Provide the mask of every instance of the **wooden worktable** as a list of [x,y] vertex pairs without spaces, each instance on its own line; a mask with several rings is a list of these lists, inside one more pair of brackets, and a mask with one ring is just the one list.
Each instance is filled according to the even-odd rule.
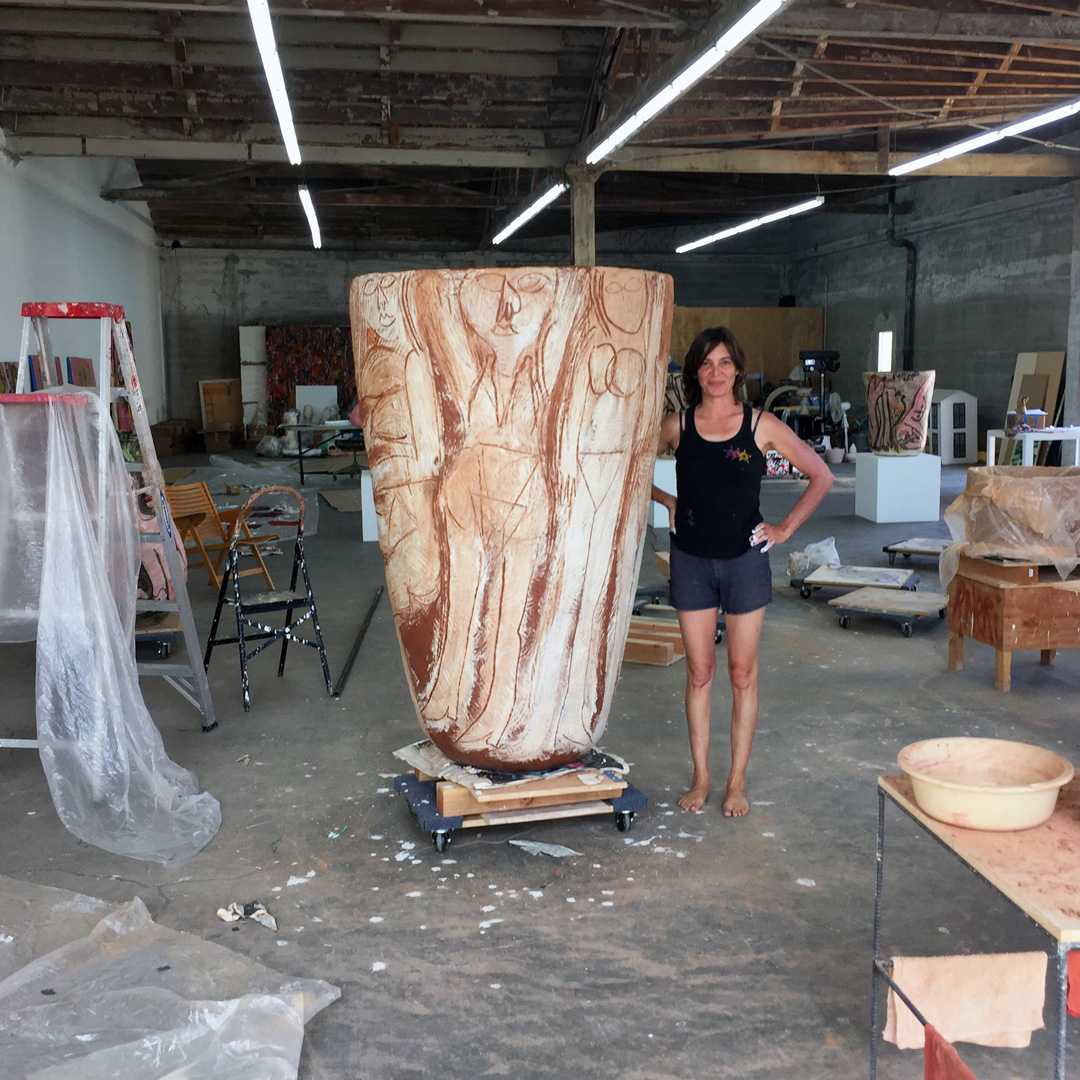
[[989,832],[944,824],[926,815],[916,804],[909,776],[879,776],[878,786],[909,815],[1059,942],[1080,942],[1080,774],[1061,789],[1055,811],[1048,821],[1032,829],[1009,832]]
[[1008,693],[1011,683],[1011,652],[1018,650],[1040,650],[1042,665],[1052,664],[1057,648],[1080,648],[1080,578],[1072,577],[1063,582],[1053,568],[1015,563],[1002,563],[961,555],[959,569],[948,588],[949,668],[959,670],[963,663],[964,638],[968,637],[995,648],[995,687]]

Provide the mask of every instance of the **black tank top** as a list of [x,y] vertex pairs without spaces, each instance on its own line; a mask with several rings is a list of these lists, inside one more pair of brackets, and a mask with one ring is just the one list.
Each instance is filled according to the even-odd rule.
[[675,529],[670,542],[687,554],[708,558],[725,559],[737,557],[750,549],[750,535],[754,527],[763,520],[759,507],[761,478],[765,470],[765,457],[755,443],[751,406],[745,403],[743,424],[734,438],[724,441],[706,440],[697,432],[694,409],[687,411],[676,454],[677,500]]

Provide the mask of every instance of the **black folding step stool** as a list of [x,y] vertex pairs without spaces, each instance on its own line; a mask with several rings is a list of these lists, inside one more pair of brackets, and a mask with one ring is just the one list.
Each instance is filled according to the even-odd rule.
[[[333,695],[333,687],[304,553],[303,540],[305,506],[302,497],[288,486],[269,486],[256,491],[241,509],[232,530],[221,586],[204,656],[204,668],[208,668],[215,645],[236,643],[239,647],[244,710],[250,711],[248,661],[278,640],[282,642],[278,676],[283,676],[289,640],[318,649],[328,694]],[[257,501],[272,493],[283,493],[295,500],[298,507],[298,522],[290,586],[287,591],[265,592],[243,596],[240,587],[238,547],[245,545],[243,525]],[[236,637],[216,637],[222,610],[227,604],[235,608]],[[255,617],[282,611],[286,613],[283,627],[272,627]],[[299,636],[295,630],[310,618],[315,641]],[[247,643],[263,639],[263,643],[249,653]],[[299,576],[303,579],[303,591],[296,590]]]

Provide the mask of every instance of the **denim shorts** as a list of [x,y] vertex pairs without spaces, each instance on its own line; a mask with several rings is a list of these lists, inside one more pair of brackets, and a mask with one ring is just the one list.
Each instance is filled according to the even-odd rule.
[[770,603],[772,598],[772,577],[768,553],[763,551],[763,544],[750,548],[745,554],[729,559],[714,559],[686,554],[673,544],[670,551],[670,585],[671,603],[678,611],[691,611],[718,608],[724,613],[734,615],[745,614],[761,609]]

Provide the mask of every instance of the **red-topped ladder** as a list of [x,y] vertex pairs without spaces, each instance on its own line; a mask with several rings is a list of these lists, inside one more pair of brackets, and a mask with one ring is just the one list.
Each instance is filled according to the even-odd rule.
[[[126,400],[133,420],[141,461],[127,463],[129,472],[141,474],[143,486],[135,494],[148,496],[159,526],[155,533],[140,532],[140,541],[161,541],[174,599],[138,600],[136,611],[177,611],[187,653],[183,659],[138,663],[139,674],[161,676],[202,713],[204,731],[216,728],[216,719],[195,624],[167,504],[164,479],[154,445],[122,305],[103,303],[48,302],[22,304],[23,323],[16,392],[25,393],[31,389],[30,369],[31,333],[36,339],[44,391],[56,385],[49,325],[51,319],[100,320],[100,357],[96,377],[99,392],[111,404]],[[112,387],[112,350],[119,360],[120,386]],[[98,459],[105,463],[101,446]],[[98,473],[104,483],[103,467]]]

